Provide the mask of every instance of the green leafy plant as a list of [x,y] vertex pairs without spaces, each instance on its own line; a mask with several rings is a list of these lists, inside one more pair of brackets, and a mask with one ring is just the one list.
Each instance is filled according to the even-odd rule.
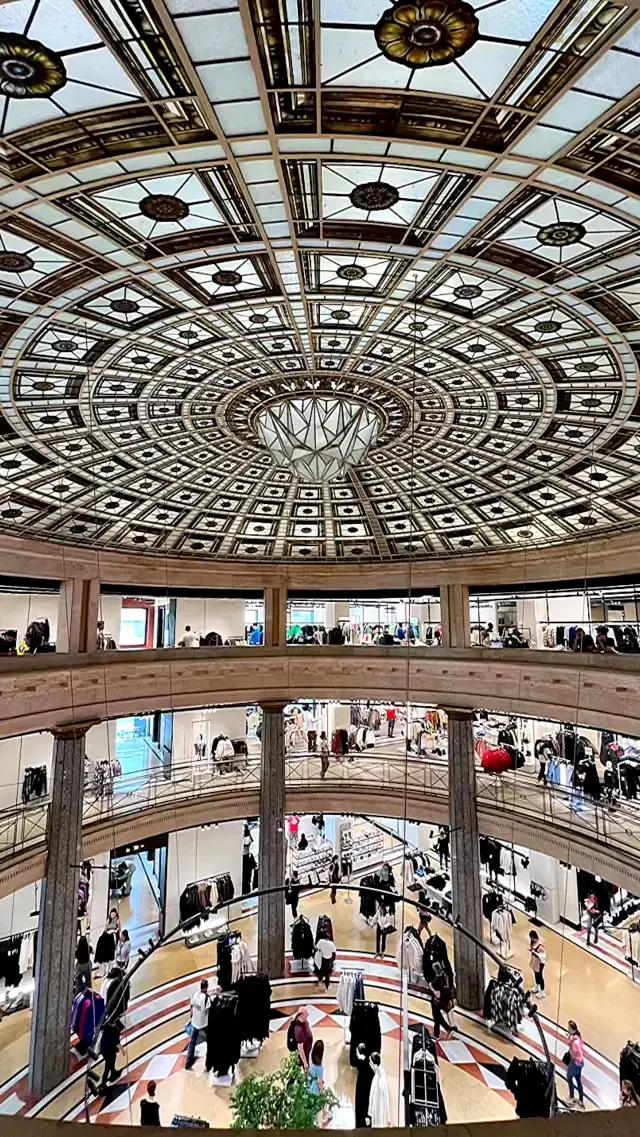
[[275,1128],[282,1129],[308,1129],[317,1127],[317,1117],[321,1110],[330,1110],[338,1104],[337,1096],[328,1088],[317,1094],[311,1093],[309,1075],[302,1068],[295,1054],[283,1060],[278,1070],[265,1074],[255,1073],[244,1079],[231,1097],[232,1128],[247,1129]]

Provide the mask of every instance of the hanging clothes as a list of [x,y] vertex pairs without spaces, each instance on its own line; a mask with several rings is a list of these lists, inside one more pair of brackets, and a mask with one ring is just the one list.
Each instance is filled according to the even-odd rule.
[[234,985],[234,990],[238,998],[236,1018],[239,1038],[240,1042],[253,1041],[261,1042],[269,1037],[270,1027],[270,1019],[271,987],[267,976],[263,974],[244,974]]
[[333,930],[331,918],[326,915],[321,915],[318,919],[316,927],[315,944],[317,944],[319,939],[326,939],[333,940]]
[[346,1016],[351,1016],[355,1000],[364,1001],[365,995],[363,975],[363,971],[351,971],[346,969],[341,971],[336,996],[339,1009]]
[[116,936],[111,932],[104,931],[99,937],[96,946],[94,960],[96,964],[110,963],[114,961],[115,957],[116,941]]
[[399,969],[406,968],[409,973],[409,977],[422,975],[423,955],[423,946],[415,928],[411,926],[406,926],[400,938],[396,950],[396,961]]
[[209,1009],[207,1033],[207,1045],[205,1065],[207,1072],[212,1071],[217,1076],[224,1076],[234,1069],[240,1057],[240,1026],[238,1016],[238,994],[227,992],[214,998]]
[[363,1129],[369,1127],[369,1108],[370,1090],[374,1075],[374,1071],[370,1063],[368,1055],[360,1056],[356,1054],[355,1061],[351,1063],[357,1067],[357,1073],[354,1104],[355,1108],[355,1129]]
[[25,805],[32,800],[41,798],[47,796],[47,769],[45,765],[34,767],[27,767],[24,774],[22,788],[22,800]]
[[233,980],[233,970],[232,951],[233,947],[241,938],[240,932],[230,932],[217,937],[217,972],[219,985],[223,991],[227,991],[231,988]]
[[249,975],[254,972],[255,968],[249,950],[248,946],[244,940],[238,939],[231,947],[231,982],[234,986],[241,977]]
[[526,1060],[513,1058],[505,1075],[505,1083],[516,1099],[516,1112],[519,1118],[528,1117],[552,1117],[556,1111],[555,1071],[552,1063],[535,1060],[531,1058]]
[[314,940],[310,922],[303,916],[299,916],[292,926],[291,939],[291,947],[293,958],[297,960],[308,959],[312,958],[314,954]]
[[6,987],[18,986],[21,979],[20,958],[23,935],[13,935],[0,940],[0,979],[4,978]]
[[373,1053],[379,1053],[381,1045],[381,1031],[379,1019],[379,1008],[377,1003],[365,1001],[354,1000],[353,1008],[350,1021],[350,1033],[351,1037],[350,1050],[350,1066],[357,1066],[356,1053],[357,1047],[361,1042],[364,1046],[367,1058]]
[[423,948],[422,969],[425,980],[430,983],[443,972],[448,977],[450,987],[454,986],[453,970],[448,955],[447,947],[445,942],[437,933],[428,937]]

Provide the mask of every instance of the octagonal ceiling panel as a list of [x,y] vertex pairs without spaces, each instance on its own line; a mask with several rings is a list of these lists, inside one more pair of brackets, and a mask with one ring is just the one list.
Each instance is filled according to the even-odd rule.
[[[636,528],[640,522],[640,397],[637,356],[640,339],[640,161],[636,144],[640,45],[638,4],[602,0],[434,0],[428,3],[310,0],[286,9],[270,0],[148,0],[144,20],[134,0],[16,0],[0,5],[0,246],[0,521],[5,531],[104,547],[233,559],[402,559],[563,542],[578,535]],[[286,462],[260,429],[261,409],[304,405],[369,407],[377,429],[354,463]],[[322,468],[330,480],[310,480]]]

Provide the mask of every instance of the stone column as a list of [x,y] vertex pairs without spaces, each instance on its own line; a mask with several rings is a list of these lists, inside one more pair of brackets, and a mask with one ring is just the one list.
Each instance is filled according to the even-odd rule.
[[84,778],[85,736],[92,723],[81,723],[53,730],[54,740],[51,802],[49,815],[47,863],[40,898],[34,1002],[32,1016],[29,1067],[29,1085],[31,1093],[40,1098],[62,1082],[69,1072],[70,1048],[70,1020],[75,952],[77,941],[77,916],[79,871],[82,855],[82,821]]
[[[482,921],[475,769],[471,711],[444,708],[448,716],[448,751],[450,838],[453,918],[482,943]],[[454,959],[458,1004],[466,1010],[478,1010],[482,1007],[485,983],[484,953],[482,949],[456,928],[454,932]]]
[[[259,863],[259,889],[283,887],[285,878],[285,838],[284,825],[285,805],[284,702],[262,703],[262,713],[260,812]],[[258,970],[273,978],[283,977],[285,958],[285,912],[284,891],[279,891],[258,898]]]
[[460,583],[440,586],[441,622],[443,637],[443,647],[470,647],[470,612],[469,587]]
[[285,646],[286,642],[286,621],[287,591],[286,587],[269,587],[264,588],[264,637],[263,642],[265,647]]
[[61,653],[92,652],[96,650],[97,624],[99,617],[100,583],[97,578],[86,578],[74,577],[61,582],[56,640],[56,650]]

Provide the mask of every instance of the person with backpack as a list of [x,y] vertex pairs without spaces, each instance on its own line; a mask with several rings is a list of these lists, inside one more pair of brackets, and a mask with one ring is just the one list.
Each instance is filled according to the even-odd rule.
[[309,1069],[310,1056],[313,1044],[313,1036],[308,1020],[308,1011],[306,1006],[302,1006],[290,1022],[287,1033],[287,1048],[292,1053],[297,1053],[301,1066],[305,1071]]

